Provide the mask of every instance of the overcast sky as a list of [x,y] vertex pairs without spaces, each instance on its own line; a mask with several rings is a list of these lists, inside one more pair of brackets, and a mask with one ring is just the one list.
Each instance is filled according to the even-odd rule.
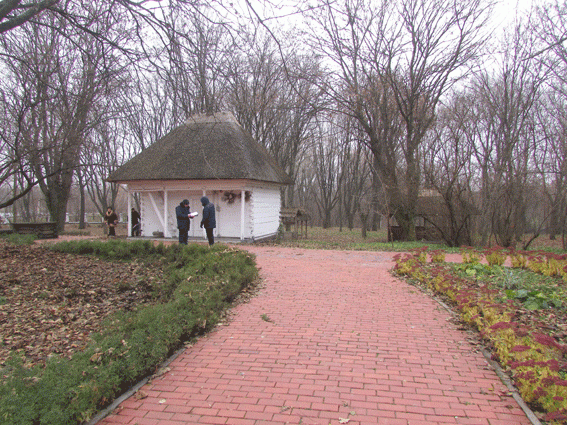
[[493,18],[496,26],[505,26],[513,21],[517,14],[520,16],[529,11],[532,5],[541,5],[547,3],[541,0],[501,0],[496,3]]

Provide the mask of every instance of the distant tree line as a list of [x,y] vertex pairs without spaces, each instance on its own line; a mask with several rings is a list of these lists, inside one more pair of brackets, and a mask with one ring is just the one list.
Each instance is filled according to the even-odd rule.
[[406,239],[415,239],[420,196],[434,193],[446,216],[444,225],[430,221],[449,245],[493,242],[510,247],[526,233],[565,237],[567,202],[566,159],[567,91],[566,72],[567,3],[554,0],[516,17],[503,32],[492,25],[492,3],[486,0],[383,0],[301,1],[283,10],[273,1],[234,3],[193,0],[173,0],[162,5],[158,2],[52,0],[20,2],[0,1],[0,208],[24,209],[32,188],[40,188],[49,214],[62,230],[72,186],[78,188],[82,200],[90,199],[101,213],[116,200],[119,188],[105,180],[111,172],[193,114],[228,110],[264,145],[295,182],[282,193],[284,206],[305,206],[319,225],[376,228],[380,216],[394,219]]

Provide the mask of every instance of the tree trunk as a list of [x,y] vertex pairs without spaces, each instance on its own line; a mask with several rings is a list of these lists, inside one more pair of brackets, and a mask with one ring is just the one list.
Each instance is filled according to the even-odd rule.
[[81,168],[77,168],[77,174],[79,186],[80,199],[79,214],[79,220],[78,229],[86,229],[85,216],[86,205],[85,196],[85,187],[83,183],[83,176]]
[[[371,223],[371,231],[377,231],[380,225],[380,216],[378,207],[380,203],[380,191],[382,190],[381,185],[381,181],[378,177],[377,173],[373,173],[372,195],[371,207],[370,211]],[[374,158],[374,166],[376,167],[377,162]]]
[[398,211],[394,215],[398,224],[401,228],[402,232],[402,240],[407,241],[416,241],[416,235],[414,221],[414,213],[408,210],[404,211]]
[[367,226],[368,214],[360,213],[361,223],[361,235],[363,239],[366,239],[367,235]]
[[48,186],[47,191],[44,191],[47,206],[50,216],[51,221],[56,222],[57,231],[60,233],[64,231],[66,217],[67,203],[69,198],[72,178],[72,170],[70,171],[65,171],[55,176],[55,178],[48,181]]
[[559,217],[558,211],[556,206],[552,206],[552,210],[551,208],[549,223],[550,221],[549,228],[549,239],[551,240],[555,240],[557,235],[560,234]]
[[331,227],[331,211],[327,209],[324,210],[323,226],[322,224],[323,229],[327,229]]

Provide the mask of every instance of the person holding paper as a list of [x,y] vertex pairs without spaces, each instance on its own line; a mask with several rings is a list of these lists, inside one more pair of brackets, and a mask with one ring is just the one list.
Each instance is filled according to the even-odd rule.
[[187,245],[188,239],[188,234],[190,227],[190,221],[196,214],[191,214],[189,206],[189,201],[185,198],[180,204],[180,205],[176,207],[177,227],[179,231],[179,243]]

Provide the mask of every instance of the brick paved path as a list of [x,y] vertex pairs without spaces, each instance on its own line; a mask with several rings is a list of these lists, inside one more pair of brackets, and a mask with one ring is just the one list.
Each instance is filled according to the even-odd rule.
[[99,424],[179,425],[184,424],[227,424],[231,425],[290,424],[318,425],[341,424],[459,424],[522,425],[530,422],[481,354],[477,353],[441,306],[414,288],[390,276],[388,271],[392,266],[391,254],[383,253],[323,251],[262,247],[245,248],[256,254],[265,286],[250,302],[236,306],[231,324],[219,328],[189,348],[169,365],[171,371],[147,384],[142,389],[148,396],[141,400],[130,398]]

